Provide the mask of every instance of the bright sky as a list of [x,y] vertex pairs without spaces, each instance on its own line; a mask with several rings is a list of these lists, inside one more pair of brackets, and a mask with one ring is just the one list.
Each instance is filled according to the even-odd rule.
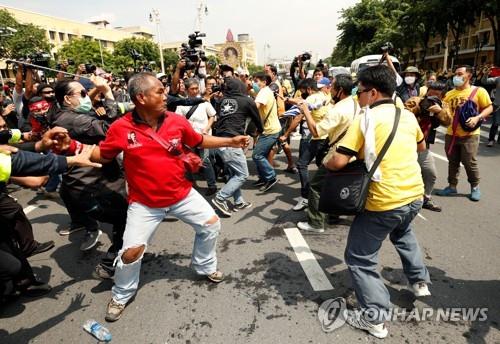
[[[203,17],[203,30],[208,36],[203,40],[210,44],[225,42],[226,32],[230,27],[235,38],[241,33],[249,33],[256,43],[259,64],[264,63],[264,46],[268,44],[266,56],[272,58],[290,58],[306,51],[311,51],[314,57],[326,58],[330,55],[339,33],[336,29],[341,8],[348,8],[360,0],[345,0],[341,1],[325,0],[255,0],[251,1],[239,0],[206,0],[208,15]],[[187,34],[194,32],[199,0],[105,0],[70,1],[66,0],[0,0],[2,5],[18,8],[40,13],[84,22],[94,19],[106,19],[113,26],[147,26],[155,32],[155,28],[149,21],[149,14],[153,8],[159,10],[161,22],[161,36],[163,42],[180,41],[187,40]]]

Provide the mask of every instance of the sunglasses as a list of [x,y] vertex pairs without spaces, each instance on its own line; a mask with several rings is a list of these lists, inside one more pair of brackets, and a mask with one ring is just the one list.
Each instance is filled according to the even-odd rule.
[[88,94],[86,90],[83,89],[79,92],[69,94],[72,95],[78,95],[78,94],[82,97],[80,98],[85,98],[87,95]]
[[356,93],[357,97],[358,97],[363,93],[368,92],[372,90],[372,88],[368,88],[370,89],[359,90],[359,88]]

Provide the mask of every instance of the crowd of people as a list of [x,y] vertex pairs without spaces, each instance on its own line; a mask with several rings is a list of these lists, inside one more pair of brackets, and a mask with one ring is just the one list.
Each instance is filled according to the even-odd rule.
[[[413,293],[418,297],[430,295],[428,285],[431,280],[410,222],[422,208],[437,212],[443,210],[432,199],[437,173],[430,147],[435,141],[436,128],[446,127],[445,149],[448,160],[448,185],[435,193],[443,196],[456,195],[460,165],[464,166],[471,189],[470,200],[480,201],[479,170],[476,157],[481,123],[493,114],[488,147],[492,146],[498,133],[500,97],[500,77],[489,78],[487,69],[476,75],[470,66],[457,66],[452,74],[444,76],[409,66],[399,74],[388,57],[385,63],[363,69],[356,75],[345,74],[329,75],[328,69],[317,68],[309,79],[301,61],[290,70],[290,79],[279,76],[275,66],[269,65],[252,76],[244,69],[221,65],[213,75],[186,69],[186,61],[181,59],[172,75],[138,72],[125,81],[98,71],[88,75],[82,67],[76,77],[69,77],[62,71],[53,82],[41,81],[37,70],[18,64],[15,83],[3,85],[0,104],[0,294],[3,300],[14,295],[35,296],[50,292],[50,286],[36,277],[26,258],[53,249],[54,241],[38,243],[21,204],[8,194],[7,183],[13,183],[35,189],[47,197],[61,197],[72,222],[58,233],[64,235],[86,231],[79,250],[86,251],[95,247],[101,235],[99,222],[112,224],[112,243],[94,271],[94,277],[115,280],[104,319],[114,322],[121,317],[126,305],[137,291],[142,260],[156,229],[166,216],[174,216],[194,228],[195,234],[191,265],[195,273],[214,283],[224,281],[224,275],[217,265],[216,244],[222,217],[253,207],[241,190],[249,177],[248,163],[253,163],[258,178],[253,184],[257,192],[268,192],[279,182],[279,173],[297,174],[301,185],[296,192],[297,202],[292,211],[307,211],[307,219],[296,225],[302,231],[323,232],[328,224],[339,223],[340,216],[321,212],[319,208],[322,189],[329,171],[341,170],[354,160],[363,160],[369,170],[379,154],[384,155],[371,180],[365,210],[354,217],[345,249],[345,259],[362,313],[350,313],[346,322],[379,338],[388,336],[382,314],[390,308],[389,295],[377,271],[377,254],[387,235],[397,249]],[[282,152],[286,155],[287,168],[278,172],[274,158]],[[295,134],[301,137],[296,158],[290,140]],[[381,154],[382,148],[394,127],[393,143]],[[491,98],[485,88],[494,85]],[[200,186],[200,180],[206,181],[206,189]],[[224,183],[219,189],[217,181],[222,179]]]

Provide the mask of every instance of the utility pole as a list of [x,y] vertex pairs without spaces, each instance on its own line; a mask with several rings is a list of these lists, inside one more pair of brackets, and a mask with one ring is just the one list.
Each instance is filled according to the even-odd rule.
[[200,0],[197,9],[197,15],[195,21],[195,31],[202,32],[203,32],[203,16],[207,16],[208,14],[207,0]]
[[443,62],[443,72],[445,72],[447,71],[447,67],[449,50],[448,48],[449,44],[448,35],[449,37],[449,23],[447,26],[447,30],[445,42],[445,46]]
[[161,45],[160,26],[160,17],[159,12],[157,9],[153,9],[149,17],[150,22],[155,22],[157,30],[158,46],[158,47],[160,51],[160,55],[161,69],[162,73],[165,73],[165,69],[164,65],[163,54]]

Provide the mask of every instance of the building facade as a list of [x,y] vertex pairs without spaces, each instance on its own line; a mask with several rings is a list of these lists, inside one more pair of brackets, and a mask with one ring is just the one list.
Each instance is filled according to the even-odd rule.
[[236,69],[239,67],[247,68],[251,64],[256,64],[257,59],[257,55],[254,41],[250,38],[249,34],[237,34],[237,40],[234,40],[231,30],[228,30],[225,43],[215,44],[215,47],[218,53],[217,54],[222,64],[226,64]]
[[473,66],[480,66],[486,64],[492,64],[494,60],[495,43],[491,23],[486,17],[481,14],[473,25],[467,27],[464,33],[459,38],[460,46],[455,60],[453,52],[454,38],[451,32],[448,33],[448,38],[437,36],[430,39],[427,52],[420,46],[412,51],[410,57],[408,50],[402,54],[407,56],[402,61],[408,60],[409,65],[414,65],[420,68],[438,71],[446,70],[454,67],[460,64],[467,64]]
[[65,43],[70,41],[75,38],[81,38],[99,41],[103,49],[113,52],[114,44],[120,40],[134,37],[151,39],[153,35],[151,30],[147,28],[138,26],[128,27],[110,28],[108,22],[104,20],[96,21],[88,23],[83,23],[24,10],[0,5],[0,9],[6,10],[19,22],[23,24],[33,24],[45,30],[47,38],[53,47],[51,51],[52,55],[57,54],[57,52]]

